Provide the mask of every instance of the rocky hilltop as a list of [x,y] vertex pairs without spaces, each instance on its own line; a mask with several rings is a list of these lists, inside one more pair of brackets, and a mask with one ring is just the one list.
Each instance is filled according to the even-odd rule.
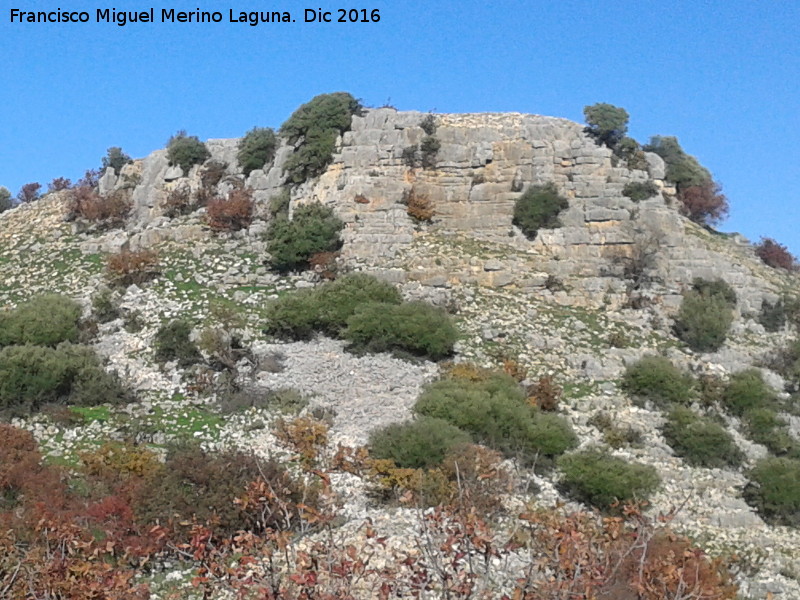
[[[663,483],[651,500],[653,514],[680,506],[675,523],[711,553],[737,554],[742,598],[800,598],[800,536],[794,528],[768,525],[742,498],[747,466],[768,455],[764,446],[749,440],[738,417],[725,415],[721,421],[746,457],[743,468],[697,468],[675,455],[661,433],[665,415],[654,406],[635,403],[619,386],[626,369],[647,354],[661,354],[689,373],[725,378],[755,365],[778,396],[787,400],[783,376],[764,367],[767,351],[787,344],[793,333],[788,325],[768,333],[758,319],[763,303],[773,304],[797,286],[796,274],[765,266],[746,239],[701,227],[679,214],[675,189],[665,178],[664,160],[648,152],[642,169],[632,169],[585,133],[583,125],[558,118],[519,114],[435,114],[438,148],[434,166],[411,165],[406,150],[424,140],[423,114],[381,108],[353,117],[350,129],[337,138],[332,161],[321,175],[290,188],[289,214],[314,201],[330,207],[344,223],[338,270],[369,272],[398,286],[406,299],[423,299],[453,312],[461,333],[453,360],[497,368],[512,359],[532,380],[548,374],[564,389],[560,412],[577,432],[581,447],[609,444],[596,416],[606,412],[616,425],[637,432],[636,442],[615,444],[613,454],[656,467]],[[70,457],[101,436],[123,437],[133,432],[142,443],[159,444],[186,433],[212,447],[241,446],[269,456],[283,451],[267,425],[274,419],[267,410],[220,416],[216,411],[217,392],[205,394],[178,364],[159,365],[152,356],[155,332],[174,317],[188,318],[199,330],[215,324],[221,303],[242,317],[236,333],[254,357],[237,365],[237,376],[260,389],[294,388],[311,398],[311,407],[332,414],[329,446],[364,444],[372,430],[407,418],[420,390],[440,372],[436,362],[408,362],[386,354],[355,356],[341,342],[324,337],[288,343],[263,336],[266,304],[290,291],[318,286],[322,278],[312,271],[280,275],[268,269],[266,236],[271,222],[270,202],[287,184],[284,166],[295,147],[282,138],[270,164],[245,176],[236,158],[239,139],[207,141],[211,159],[225,165],[214,191],[221,196],[239,187],[252,190],[256,217],[246,230],[218,233],[207,227],[204,208],[173,218],[165,213],[165,201],[175,189],[195,192],[203,187],[201,167],[170,166],[165,149],[101,175],[99,192],[107,195],[123,189],[133,206],[125,226],[105,229],[69,219],[69,192],[53,193],[0,215],[0,297],[10,309],[45,291],[76,297],[90,318],[94,299],[108,283],[104,263],[107,253],[146,249],[157,251],[161,270],[152,281],[115,290],[120,317],[99,325],[91,345],[142,399],[118,413],[78,424],[55,422],[47,414],[15,419],[14,423],[34,432],[48,456]],[[694,279],[723,280],[736,292],[733,323],[726,342],[716,352],[691,352],[672,335],[672,320]],[[377,506],[366,496],[367,483],[348,475],[333,482],[345,502],[341,512],[351,525],[368,518],[400,536],[413,530],[414,510]],[[552,182],[569,203],[559,216],[561,227],[540,230],[533,241],[512,224],[515,201],[528,187]],[[562,500],[556,473],[521,475],[540,490],[534,499],[518,495],[507,501],[513,507],[530,500],[546,506]],[[638,203],[622,194],[626,184],[650,181],[659,192]],[[411,218],[407,205],[410,197],[424,198],[434,215],[428,223]],[[795,439],[800,431],[800,418],[783,414]],[[140,327],[124,326],[134,317]]]

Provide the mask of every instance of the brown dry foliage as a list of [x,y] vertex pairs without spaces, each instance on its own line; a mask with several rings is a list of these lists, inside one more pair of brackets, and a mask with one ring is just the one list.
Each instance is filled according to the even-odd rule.
[[207,162],[201,169],[199,174],[203,188],[210,189],[218,185],[224,176],[227,165],[220,161],[216,161],[212,160]]
[[[194,584],[203,598],[230,591],[238,598],[255,597],[272,600],[336,600],[443,597],[452,600],[664,600],[733,600],[738,592],[724,561],[711,558],[669,528],[670,515],[651,521],[635,506],[623,507],[619,516],[603,518],[591,513],[538,508],[504,520],[514,523],[510,537],[495,530],[482,513],[471,485],[499,490],[499,456],[478,446],[461,449],[438,471],[395,470],[391,476],[421,489],[446,493],[451,502],[420,514],[415,537],[402,544],[391,543],[369,520],[350,538],[336,527],[336,515],[327,472],[312,471],[322,484],[321,494],[295,486],[278,466],[268,464],[240,471],[238,462],[196,451],[178,456],[153,475],[150,458],[131,445],[118,455],[108,449],[97,452],[81,475],[86,491],[79,497],[65,483],[66,474],[44,463],[31,433],[0,424],[0,485],[5,486],[13,479],[21,490],[12,509],[0,503],[0,596],[13,600],[48,598],[64,600],[145,600],[148,596],[147,586],[135,579],[156,560],[178,560],[195,569]],[[134,500],[143,493],[142,478],[157,492],[182,493],[186,503],[176,529],[139,524]],[[221,527],[222,520],[191,518],[201,506],[214,517],[217,505],[247,523],[247,529],[237,532]],[[168,522],[176,510],[168,493],[146,495]],[[341,461],[359,470],[365,459],[363,450],[340,451]],[[325,533],[316,540],[306,535],[313,530]],[[94,483],[101,474],[109,489]],[[293,543],[298,533],[304,544]]]
[[131,209],[131,204],[128,191],[124,190],[117,190],[106,196],[101,196],[94,188],[84,185],[73,188],[70,192],[69,210],[71,217],[94,223],[101,223],[108,226],[118,226],[123,225]]
[[794,256],[789,251],[787,247],[770,238],[762,238],[760,242],[755,248],[756,255],[767,265],[774,268],[779,268],[789,271],[794,270],[796,265]]
[[69,189],[72,185],[71,179],[60,177],[58,178],[54,178],[48,185],[48,193],[56,192]]
[[509,358],[503,358],[503,372],[515,379],[518,383],[527,378],[527,369],[518,362],[517,360]]
[[323,279],[332,280],[336,278],[338,270],[337,259],[340,254],[337,250],[334,252],[319,252],[312,255],[309,259],[309,265],[311,270],[320,275]]
[[190,190],[184,186],[170,190],[162,203],[162,210],[167,217],[174,218],[189,213],[193,207],[194,201]]
[[700,185],[688,187],[679,191],[678,198],[681,204],[680,208],[681,212],[693,221],[705,225],[713,225],[725,219],[730,211],[727,199],[721,191],[721,186],[715,182],[710,180]]
[[106,272],[111,282],[121,286],[140,285],[150,280],[159,274],[159,263],[157,254],[150,250],[142,250],[134,251],[124,250],[116,254],[109,255],[106,260]]
[[276,424],[275,435],[278,440],[298,454],[302,462],[309,466],[316,464],[322,451],[325,447],[328,439],[328,424],[311,417],[298,417],[291,420],[279,419]]
[[544,411],[553,411],[557,410],[562,394],[562,390],[554,381],[553,376],[541,376],[537,381],[528,387],[527,392],[529,402],[537,406]]
[[431,222],[435,214],[431,200],[426,196],[418,192],[413,188],[404,195],[404,202],[406,205],[407,214],[413,219],[419,222]]
[[245,189],[236,189],[231,191],[227,199],[215,198],[210,200],[207,205],[206,219],[210,228],[216,231],[236,231],[247,228],[251,224],[253,217],[254,204],[251,190]]

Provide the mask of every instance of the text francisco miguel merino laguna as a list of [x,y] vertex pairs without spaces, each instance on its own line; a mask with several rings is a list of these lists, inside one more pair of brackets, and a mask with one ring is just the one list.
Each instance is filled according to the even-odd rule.
[[[73,11],[58,9],[54,11],[28,11],[12,8],[10,14],[10,23],[86,23],[93,20],[99,23],[113,23],[119,26],[123,26],[129,23],[155,23],[158,16],[161,23],[219,23],[223,21],[223,13],[219,11],[180,11],[173,9],[160,9],[158,14],[154,8],[138,11],[119,11],[115,9],[95,9],[94,20],[88,11]],[[380,21],[379,9],[370,10],[362,9],[327,11],[320,9],[303,9],[303,22],[308,23],[318,22],[323,23],[339,22],[356,23],[372,23]],[[240,11],[229,8],[227,23],[246,23],[253,26],[263,23],[291,23],[296,21],[289,11]]]

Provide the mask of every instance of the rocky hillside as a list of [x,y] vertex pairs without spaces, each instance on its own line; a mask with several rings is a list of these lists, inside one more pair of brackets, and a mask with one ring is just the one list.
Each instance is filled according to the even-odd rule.
[[[432,164],[416,164],[406,150],[424,140],[423,113],[378,109],[353,117],[350,129],[338,137],[332,161],[320,176],[290,187],[289,215],[307,203],[323,203],[344,222],[338,272],[365,271],[397,286],[407,300],[423,300],[448,309],[461,332],[452,361],[494,368],[512,365],[527,376],[523,385],[548,375],[563,391],[558,411],[576,431],[580,448],[600,446],[623,458],[654,467],[663,482],[650,500],[650,514],[678,509],[674,524],[712,555],[735,556],[741,598],[800,598],[800,535],[794,527],[768,524],[742,497],[750,468],[770,450],[750,439],[741,416],[718,410],[718,418],[745,457],[741,467],[698,468],[677,455],[662,433],[666,412],[651,403],[636,402],[621,386],[625,371],[646,355],[660,354],[693,376],[715,376],[723,386],[731,374],[756,366],[786,410],[780,413],[795,441],[800,433],[800,418],[792,414],[784,377],[764,367],[766,355],[794,339],[791,324],[768,333],[758,319],[763,303],[773,304],[797,287],[797,275],[763,265],[746,239],[703,228],[679,214],[675,189],[665,178],[664,160],[647,152],[645,169],[632,169],[585,133],[583,126],[563,119],[521,114],[435,115],[437,150]],[[211,186],[219,196],[240,188],[252,190],[256,217],[245,230],[221,233],[208,227],[205,207],[172,217],[165,211],[171,193],[207,189],[202,167],[170,166],[165,149],[106,173],[99,180],[100,194],[126,193],[133,205],[125,224],[111,229],[74,219],[69,191],[51,194],[0,215],[0,300],[9,309],[43,293],[57,292],[78,299],[88,320],[97,312],[99,294],[110,286],[105,257],[123,250],[154,250],[158,257],[158,274],[146,282],[111,288],[116,314],[98,325],[89,343],[139,399],[125,406],[83,409],[77,422],[42,413],[12,419],[14,424],[33,432],[49,460],[73,466],[79,453],[106,437],[159,446],[184,435],[213,448],[242,447],[265,456],[289,456],[271,427],[277,417],[269,407],[224,410],[219,371],[157,362],[152,345],[159,327],[179,317],[193,324],[192,339],[215,327],[237,337],[246,350],[234,368],[237,385],[263,391],[293,388],[311,401],[305,411],[329,418],[328,451],[367,443],[370,432],[411,417],[411,408],[424,386],[438,377],[443,366],[427,360],[408,361],[388,354],[353,355],[342,341],[324,337],[289,342],[267,336],[269,303],[296,290],[322,285],[323,277],[313,271],[279,274],[269,268],[267,235],[274,216],[269,204],[287,185],[284,167],[295,147],[282,138],[271,163],[244,175],[237,161],[238,140],[208,140],[209,155],[225,169]],[[724,344],[716,352],[692,352],[673,333],[673,319],[694,279],[724,280],[735,292],[734,320]],[[342,503],[343,532],[370,518],[375,527],[399,537],[414,534],[415,510],[375,503],[363,478],[343,473],[331,482]],[[541,230],[532,241],[512,224],[515,201],[529,187],[553,182],[569,206],[559,214],[560,227]],[[536,473],[508,460],[518,479],[506,506],[551,505],[565,500],[558,470]],[[659,192],[638,203],[622,194],[626,184],[651,181]],[[423,199],[432,219],[415,219],[409,212],[409,198]],[[185,574],[171,578],[179,590]],[[699,400],[702,413],[715,412]]]

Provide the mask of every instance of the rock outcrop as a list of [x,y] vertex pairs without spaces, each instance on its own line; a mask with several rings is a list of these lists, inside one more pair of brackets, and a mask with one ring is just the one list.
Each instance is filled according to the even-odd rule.
[[[346,223],[342,256],[346,264],[375,271],[397,282],[414,281],[434,287],[470,284],[494,287],[513,286],[544,294],[558,281],[557,301],[590,307],[619,306],[630,300],[631,281],[626,278],[626,266],[638,261],[647,271],[651,298],[671,312],[679,304],[681,294],[695,277],[724,278],[739,294],[739,310],[747,315],[758,311],[763,299],[774,300],[781,284],[754,273],[758,263],[745,239],[726,240],[679,215],[673,190],[664,180],[665,166],[658,154],[646,153],[646,170],[632,169],[584,133],[582,125],[563,119],[523,114],[480,114],[438,115],[435,135],[441,144],[433,168],[408,167],[402,151],[422,141],[424,113],[377,109],[353,118],[351,129],[338,139],[334,159],[323,175],[292,189],[293,205],[318,201],[331,206]],[[175,232],[161,220],[163,198],[177,186],[200,187],[199,167],[187,174],[169,165],[163,150],[125,167],[118,178],[108,173],[101,180],[105,189],[135,185],[132,196],[139,230],[131,244],[135,247],[202,235],[197,228]],[[284,186],[283,164],[293,150],[283,142],[268,170],[254,170],[245,180],[236,163],[237,140],[208,140],[211,157],[228,165],[219,186],[222,193],[239,184],[253,189],[259,215],[266,218],[268,200]],[[528,186],[553,182],[570,203],[560,217],[562,228],[542,231],[530,242],[512,224],[513,203]],[[474,256],[437,265],[437,259],[417,250],[431,236],[487,242],[502,250],[489,263],[475,264]],[[412,192],[429,200],[436,215],[430,225],[419,226],[407,214],[404,202]],[[650,199],[636,203],[622,194],[626,183],[652,181],[661,192]]]

